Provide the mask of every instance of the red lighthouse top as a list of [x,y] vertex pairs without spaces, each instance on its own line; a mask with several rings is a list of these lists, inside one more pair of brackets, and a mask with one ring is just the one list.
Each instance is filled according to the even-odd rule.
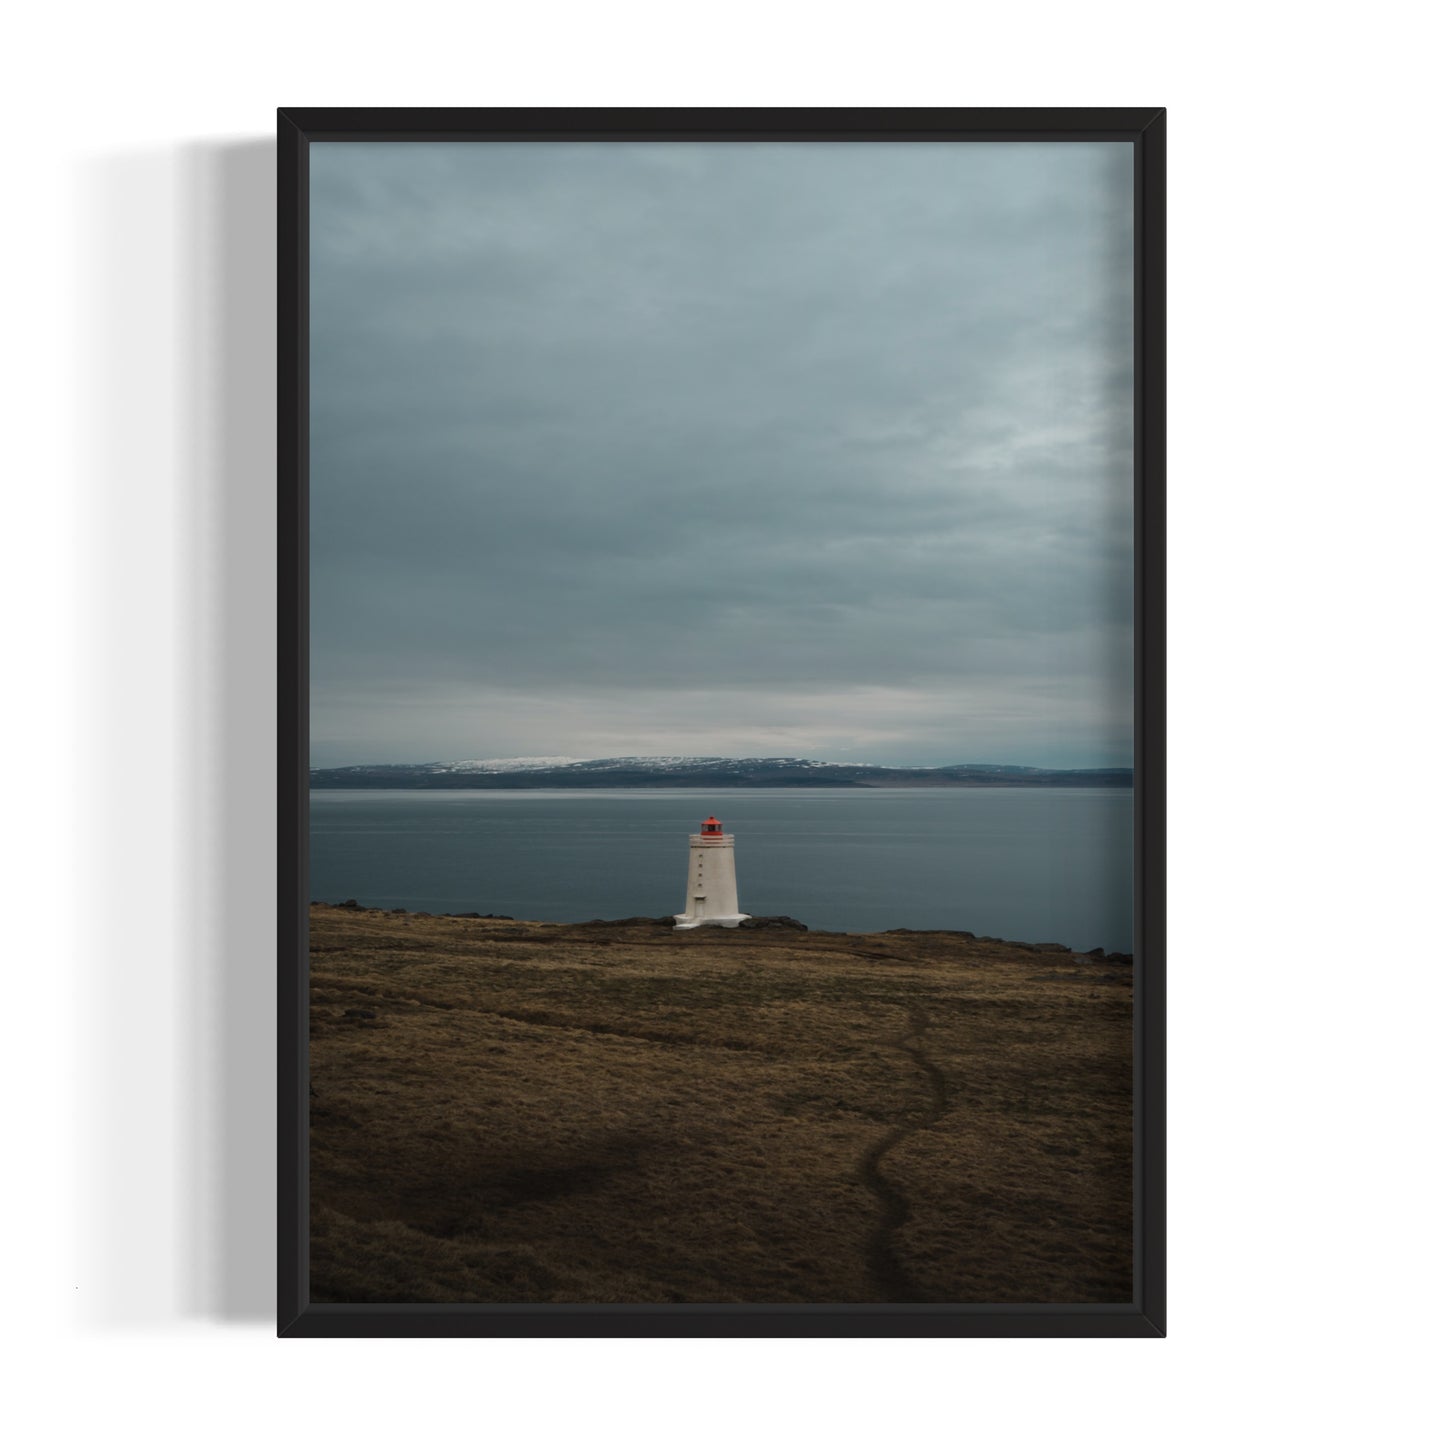
[[700,831],[702,835],[722,835],[722,825],[715,816],[710,815],[701,825]]

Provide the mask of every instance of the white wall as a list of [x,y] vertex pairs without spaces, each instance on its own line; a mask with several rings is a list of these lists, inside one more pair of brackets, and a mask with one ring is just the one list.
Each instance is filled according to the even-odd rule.
[[[1421,1437],[1440,1281],[1431,1068],[1439,1030],[1438,586],[1440,537],[1438,83],[1423,7],[1387,0],[1363,13],[1303,4],[786,7],[745,0],[696,12],[667,3],[515,6],[135,3],[29,6],[7,19],[4,303],[6,712],[6,1014],[8,1411],[33,1410],[27,1437],[244,1437],[293,1423],[319,1437],[425,1436],[441,1428],[524,1437],[947,1436],[1101,1439],[1148,1426],[1169,1437]],[[275,104],[1169,104],[1172,172],[1172,1298],[1167,1343],[276,1343],[271,1328],[271,562],[272,111]]]

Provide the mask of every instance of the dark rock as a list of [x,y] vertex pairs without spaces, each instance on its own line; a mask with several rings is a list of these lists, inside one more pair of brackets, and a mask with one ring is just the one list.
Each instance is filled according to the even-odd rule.
[[396,907],[389,910],[394,914],[405,914],[406,909],[402,907]]
[[354,909],[359,909],[359,902],[353,898],[341,902],[335,905],[341,908]]
[[1109,962],[1124,965],[1132,965],[1133,961],[1133,954],[1113,953],[1109,953],[1105,960]]
[[343,1017],[356,1018],[364,1020],[375,1020],[376,1014],[372,1009],[352,1008],[344,1010]]
[[1103,958],[1105,954],[1103,947],[1096,947],[1081,955],[1096,958]]
[[1072,949],[1062,944],[1050,942],[1035,944],[1035,949],[1039,952],[1066,953],[1072,953]]
[[903,927],[887,929],[882,935],[924,936],[932,935],[954,937],[969,940],[980,940],[971,931],[959,929],[919,929]]
[[754,916],[745,919],[738,924],[739,929],[782,929],[808,931],[808,926],[789,916]]

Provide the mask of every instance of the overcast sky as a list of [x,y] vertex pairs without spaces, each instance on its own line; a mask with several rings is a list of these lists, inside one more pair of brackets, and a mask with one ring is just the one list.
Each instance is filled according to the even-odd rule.
[[311,721],[314,764],[559,755],[786,755],[887,763],[1127,764],[1132,760],[1132,152],[1128,144],[314,144],[311,154]]

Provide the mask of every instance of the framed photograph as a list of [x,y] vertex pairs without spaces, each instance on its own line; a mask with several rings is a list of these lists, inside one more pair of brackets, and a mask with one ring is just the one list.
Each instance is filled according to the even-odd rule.
[[279,112],[280,889],[279,1334],[284,1336],[561,1335],[1164,1336],[1164,111],[1146,110],[290,110]]

